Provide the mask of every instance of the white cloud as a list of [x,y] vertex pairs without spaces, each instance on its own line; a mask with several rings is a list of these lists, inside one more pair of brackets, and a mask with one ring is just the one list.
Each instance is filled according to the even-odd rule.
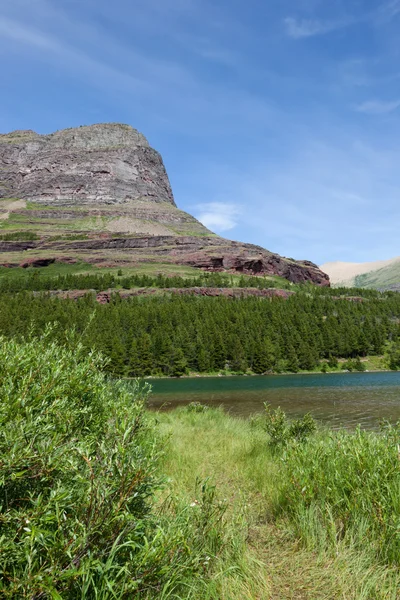
[[353,19],[345,19],[334,21],[321,21],[317,19],[298,19],[291,17],[287,17],[284,21],[287,35],[295,39],[311,37],[328,33],[332,31],[346,27],[353,23]]
[[327,30],[320,21],[316,20],[309,20],[301,19],[301,20],[289,17],[284,20],[284,22],[287,34],[291,37],[295,39],[301,39],[299,38],[309,37],[323,33]]
[[[263,95],[259,95],[235,85],[225,86],[221,81],[209,81],[204,75],[187,64],[183,53],[174,58],[152,54],[144,51],[140,44],[128,43],[119,40],[109,32],[54,8],[44,0],[35,0],[33,11],[27,0],[14,0],[21,9],[9,8],[11,16],[0,15],[0,50],[7,45],[7,51],[23,55],[29,52],[29,58],[42,61],[72,74],[75,79],[84,79],[85,84],[102,89],[107,96],[118,97],[118,102],[128,105],[133,114],[137,105],[141,111],[144,104],[152,111],[152,122],[161,123],[163,128],[186,132],[190,129],[192,135],[224,134],[233,121],[237,130],[247,132],[256,125],[269,127],[277,123],[278,110]],[[208,60],[227,64],[234,63],[233,54],[209,43],[207,36],[203,39],[203,46],[196,49],[196,53],[208,52]],[[190,7],[191,3],[181,0],[182,8]],[[21,10],[26,2],[26,10]],[[8,44],[8,39],[15,43]]]
[[400,100],[391,101],[371,100],[362,103],[356,106],[355,109],[358,112],[374,115],[386,114],[392,112],[396,110],[400,107]]
[[23,44],[28,44],[45,50],[58,51],[60,46],[53,39],[42,33],[33,29],[27,28],[12,19],[0,16],[0,32],[1,36],[11,39]]
[[111,66],[100,60],[93,58],[80,49],[72,46],[61,39],[57,39],[46,31],[42,31],[19,22],[0,15],[0,36],[16,41],[21,46],[31,46],[42,52],[43,58],[48,62],[56,61],[58,66],[62,66],[75,72],[84,73],[85,77],[89,75],[91,80],[100,85],[110,80],[122,87],[136,90],[140,88],[149,87],[145,80]]
[[196,218],[208,228],[220,232],[228,231],[234,228],[238,223],[238,219],[241,212],[240,208],[234,204],[223,202],[212,202],[201,204],[196,207],[199,212],[197,213]]
[[339,18],[330,20],[310,19],[305,19],[290,17],[284,18],[284,23],[287,35],[295,39],[301,39],[326,34],[336,30],[345,28],[358,23],[367,22],[371,22],[376,25],[396,17],[400,12],[400,0],[389,0],[378,8],[368,11],[364,11],[355,16],[343,15]]

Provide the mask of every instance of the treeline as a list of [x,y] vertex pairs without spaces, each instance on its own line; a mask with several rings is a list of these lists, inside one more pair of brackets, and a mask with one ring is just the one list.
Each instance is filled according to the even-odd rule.
[[[81,335],[85,347],[99,350],[110,359],[109,370],[115,375],[132,377],[153,375],[178,376],[190,371],[204,373],[225,370],[240,372],[250,370],[255,373],[310,370],[316,367],[322,359],[334,367],[339,357],[353,360],[355,365],[357,357],[382,354],[389,342],[394,348],[400,342],[400,296],[395,294],[356,302],[335,299],[316,290],[315,294],[298,293],[285,300],[280,298],[262,299],[250,297],[241,299],[169,296],[121,299],[116,293],[109,304],[101,305],[96,302],[94,295],[88,295],[76,301],[53,298],[45,294],[35,295],[28,292],[0,295],[0,333],[9,336],[25,336],[43,331],[48,322],[58,323],[51,336],[59,340],[64,340],[64,331],[74,326]],[[400,366],[400,353],[393,353],[393,361],[398,357]]]
[[195,277],[168,276],[161,274],[154,276],[144,274],[124,275],[121,268],[117,273],[91,272],[84,274],[71,273],[55,275],[47,275],[46,268],[29,270],[21,273],[22,269],[16,268],[3,269],[3,276],[0,276],[0,293],[15,293],[24,291],[81,290],[89,290],[100,291],[108,289],[157,288],[181,288],[202,287],[225,288],[251,288],[260,289],[277,288],[308,292],[313,296],[320,295],[324,296],[376,298],[390,296],[397,292],[381,292],[370,289],[348,288],[333,288],[319,287],[309,283],[294,284],[282,278],[272,279],[268,276],[234,275],[225,273],[200,271],[199,275]]
[[178,276],[167,276],[160,274],[154,277],[144,274],[139,274],[124,276],[121,269],[117,275],[110,273],[103,273],[71,274],[51,276],[40,270],[36,270],[23,277],[16,277],[12,272],[0,278],[0,292],[16,293],[22,291],[78,290],[91,290],[99,291],[111,288],[117,288],[128,289],[142,287],[170,288],[209,287],[227,288],[236,287],[248,287],[260,289],[275,288],[288,288],[291,284],[285,281],[277,281],[263,277],[248,276],[234,277],[217,273],[211,273],[201,272],[200,276],[185,278]]

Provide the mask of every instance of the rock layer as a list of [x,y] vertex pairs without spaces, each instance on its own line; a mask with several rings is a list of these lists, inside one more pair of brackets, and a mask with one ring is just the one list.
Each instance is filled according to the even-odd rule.
[[7,134],[0,135],[0,155],[1,177],[0,198],[20,198],[50,204],[124,203],[142,197],[154,202],[167,202],[175,205],[169,180],[161,157],[158,152],[151,148],[145,137],[134,129],[126,125],[114,124],[103,124],[64,130],[48,135],[40,135],[32,131],[18,131]]

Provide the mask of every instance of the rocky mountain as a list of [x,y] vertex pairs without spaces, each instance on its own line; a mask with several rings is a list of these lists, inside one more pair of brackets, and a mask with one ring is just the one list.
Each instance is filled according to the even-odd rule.
[[0,263],[10,265],[41,265],[56,261],[63,262],[80,261],[105,266],[161,265],[183,265],[210,270],[281,276],[293,282],[310,281],[319,285],[329,285],[329,278],[314,263],[284,258],[258,246],[227,240],[214,234],[191,216],[176,207],[169,180],[160,154],[151,147],[143,135],[128,125],[116,124],[98,124],[59,131],[49,135],[40,135],[32,131],[17,131],[0,135]]
[[400,290],[400,256],[392,259],[361,263],[333,262],[324,264],[320,268],[329,275],[332,283],[335,287],[354,287],[393,290]]
[[59,131],[49,135],[40,135],[32,131],[17,131],[4,135],[0,135],[0,159],[2,163],[2,196],[23,198],[44,204],[77,206],[99,204],[126,203],[130,201],[145,198],[157,203],[166,202],[175,206],[171,188],[161,157],[149,144],[144,136],[129,126],[123,125],[104,124]]

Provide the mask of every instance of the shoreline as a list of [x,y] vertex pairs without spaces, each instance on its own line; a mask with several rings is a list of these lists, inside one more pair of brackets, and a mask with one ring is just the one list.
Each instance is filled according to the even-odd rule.
[[[275,372],[259,374],[253,373],[192,373],[178,377],[159,375],[153,375],[142,378],[145,381],[158,380],[162,379],[169,380],[209,378],[226,378],[239,377],[243,378],[250,377],[270,377],[296,375],[324,375],[364,373],[380,373],[391,372],[395,373],[396,371],[389,369],[370,369],[363,371],[356,371],[340,370],[323,372],[321,371],[310,371],[288,372],[275,373]],[[124,378],[120,378],[128,381],[137,379],[138,378],[126,377]]]

